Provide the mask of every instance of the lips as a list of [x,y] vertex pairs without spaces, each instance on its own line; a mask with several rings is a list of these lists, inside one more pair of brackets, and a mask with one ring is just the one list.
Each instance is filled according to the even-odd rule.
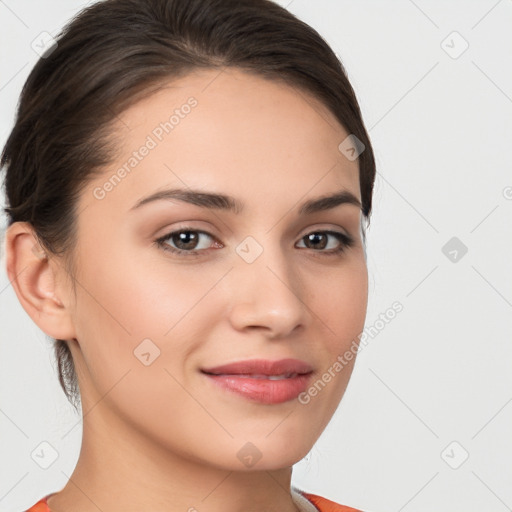
[[283,359],[278,361],[262,360],[247,360],[201,370],[209,382],[213,383],[216,388],[231,392],[250,400],[264,404],[278,404],[294,399],[307,388],[313,371],[311,365],[296,359]]
[[202,371],[209,374],[218,375],[228,375],[249,376],[253,378],[267,378],[270,376],[290,376],[296,374],[305,374],[310,373],[313,369],[308,363],[295,359],[288,358],[275,361],[258,359],[237,362],[215,367],[203,369]]

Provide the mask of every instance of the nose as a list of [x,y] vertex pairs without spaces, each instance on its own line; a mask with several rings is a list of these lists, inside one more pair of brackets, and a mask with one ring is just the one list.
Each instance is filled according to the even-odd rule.
[[258,258],[250,264],[241,258],[236,264],[231,276],[234,289],[230,289],[231,305],[229,316],[231,324],[235,329],[242,331],[258,329],[264,331],[268,338],[283,338],[291,335],[294,331],[305,327],[309,321],[310,311],[304,300],[305,290],[301,285],[300,277],[280,250],[270,251],[267,247]]

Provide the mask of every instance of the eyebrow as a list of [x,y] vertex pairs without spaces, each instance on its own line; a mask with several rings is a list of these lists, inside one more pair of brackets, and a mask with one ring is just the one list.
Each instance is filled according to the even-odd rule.
[[[233,197],[218,193],[210,193],[198,190],[188,189],[165,189],[154,193],[139,200],[129,211],[135,210],[149,203],[160,200],[176,200],[192,204],[203,208],[220,210],[231,212],[238,214],[242,213],[244,207],[243,203]],[[301,206],[298,213],[302,216],[332,209],[343,204],[349,204],[354,205],[361,209],[362,207],[361,203],[355,195],[346,190],[341,190],[333,194],[324,196],[306,201]]]

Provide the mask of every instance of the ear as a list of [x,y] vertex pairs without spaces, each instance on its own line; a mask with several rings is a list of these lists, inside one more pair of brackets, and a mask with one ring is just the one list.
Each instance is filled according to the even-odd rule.
[[6,263],[6,269],[9,280],[23,308],[44,333],[56,339],[70,340],[76,337],[75,330],[65,297],[70,296],[69,291],[62,287],[57,288],[57,283],[67,282],[64,275],[66,271],[58,261],[51,260],[41,247],[34,233],[32,225],[27,222],[15,222],[7,228],[5,239]]

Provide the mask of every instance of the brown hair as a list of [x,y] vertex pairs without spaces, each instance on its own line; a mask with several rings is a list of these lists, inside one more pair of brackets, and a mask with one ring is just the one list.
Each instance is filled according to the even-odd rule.
[[[18,105],[15,124],[3,149],[0,165],[6,168],[5,182],[8,222],[25,221],[31,223],[38,241],[47,252],[62,256],[70,278],[75,275],[72,249],[76,242],[77,200],[88,181],[99,175],[112,160],[118,147],[111,129],[120,112],[163,86],[195,69],[233,67],[274,80],[279,80],[312,94],[326,105],[348,132],[356,136],[366,147],[359,157],[359,174],[363,216],[369,224],[375,173],[374,155],[355,94],[342,64],[324,39],[311,27],[271,0],[104,0],[86,8],[68,23],[56,39],[57,44],[39,59],[25,82]],[[53,340],[62,390],[76,409],[80,397],[72,356],[66,340]]]

